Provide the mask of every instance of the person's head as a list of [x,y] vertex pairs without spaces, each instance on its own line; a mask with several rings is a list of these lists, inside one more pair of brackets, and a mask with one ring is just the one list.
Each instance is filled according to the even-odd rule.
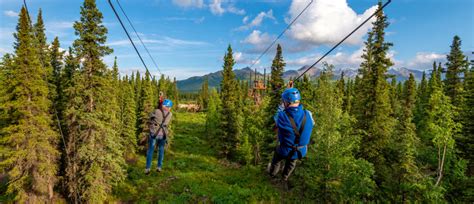
[[285,108],[288,107],[295,107],[299,106],[301,98],[301,96],[299,90],[295,88],[286,88],[282,94],[282,100],[284,104]]
[[162,108],[166,110],[170,110],[172,107],[173,106],[173,102],[171,100],[167,99],[165,99],[162,104]]

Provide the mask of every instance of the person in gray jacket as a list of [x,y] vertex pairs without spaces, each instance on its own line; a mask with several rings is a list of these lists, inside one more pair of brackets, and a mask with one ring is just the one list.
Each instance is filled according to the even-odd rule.
[[146,163],[146,167],[145,174],[149,174],[152,162],[155,147],[155,143],[158,147],[158,155],[157,172],[162,172],[162,167],[164,155],[164,150],[166,142],[167,137],[169,133],[168,126],[170,124],[172,117],[171,108],[173,104],[171,100],[167,99],[163,101],[161,109],[155,109],[150,115],[150,122],[149,126],[150,132],[148,140],[148,147]]

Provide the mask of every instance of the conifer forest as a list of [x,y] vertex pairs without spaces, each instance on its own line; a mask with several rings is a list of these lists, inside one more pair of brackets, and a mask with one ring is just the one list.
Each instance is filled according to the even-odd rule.
[[[321,71],[318,76],[302,75],[298,77],[284,78],[287,65],[285,44],[277,43],[270,50],[272,60],[262,85],[253,81],[251,68],[250,78],[242,79],[236,76],[236,54],[231,43],[221,49],[218,88],[210,85],[212,78],[205,78],[196,92],[180,92],[176,77],[142,70],[125,74],[119,71],[120,56],[116,57],[111,67],[104,62],[104,56],[114,56],[114,50],[108,44],[109,31],[95,0],[81,0],[82,6],[77,9],[77,19],[73,24],[75,39],[68,49],[62,49],[59,38],[47,38],[48,28],[40,8],[20,7],[11,51],[0,58],[0,203],[474,203],[474,64],[468,58],[460,37],[453,34],[445,46],[448,51],[443,60],[430,62],[432,66],[426,67],[420,80],[410,73],[407,80],[399,80],[388,71],[395,63],[390,54],[394,44],[386,39],[390,23],[380,1],[363,41],[362,61],[357,68],[355,77],[346,76],[344,72],[336,74],[336,67],[323,59],[317,66]],[[296,168],[288,180],[284,182],[268,175],[267,169],[278,144],[274,116],[282,102],[282,92],[291,86],[299,90],[303,107],[312,113],[314,123],[305,158],[296,161]],[[173,118],[169,128],[162,172],[152,171],[150,175],[144,174],[148,144],[146,139],[150,133],[150,113],[157,109],[163,96],[173,102]],[[127,45],[131,53],[135,54],[132,46]]]

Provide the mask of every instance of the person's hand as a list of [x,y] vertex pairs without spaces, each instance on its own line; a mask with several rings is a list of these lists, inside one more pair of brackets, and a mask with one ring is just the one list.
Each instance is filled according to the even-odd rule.
[[293,88],[294,82],[290,80],[288,83],[287,88]]

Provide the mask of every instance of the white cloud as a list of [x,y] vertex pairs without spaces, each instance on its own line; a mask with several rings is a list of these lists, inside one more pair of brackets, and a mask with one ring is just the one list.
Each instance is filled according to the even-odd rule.
[[234,52],[234,53],[233,57],[236,63],[242,62],[241,61],[243,58],[243,53],[241,52]]
[[62,29],[73,29],[73,26],[74,22],[72,21],[52,21],[50,22],[46,22],[45,25],[46,28],[49,29],[57,30]]
[[225,8],[222,5],[222,0],[212,0],[210,4],[209,5],[210,11],[215,15],[221,15],[225,13],[226,12],[232,13],[240,15],[244,15],[246,13],[244,9],[240,9],[231,4],[229,5]]
[[248,21],[249,19],[249,16],[245,16],[242,21],[245,25]]
[[5,10],[4,13],[5,16],[12,17],[18,17],[19,13],[16,12],[11,10]]
[[240,26],[237,30],[246,30],[251,28],[260,26],[265,18],[271,19],[275,21],[276,23],[276,20],[274,16],[273,15],[273,10],[270,10],[266,12],[261,12],[251,21],[247,24],[249,17],[247,16],[244,17],[243,22],[243,23],[247,25]]
[[204,4],[203,0],[172,0],[172,3],[181,7],[186,8],[190,8],[194,7],[197,8],[201,8],[205,5]]
[[232,5],[230,5],[227,9],[228,12],[233,13],[239,15],[245,15],[246,11],[243,9],[239,9]]
[[222,7],[221,2],[222,4],[221,0],[212,0],[212,2],[209,6],[212,13],[216,15],[222,15],[225,11]]
[[[255,59],[253,59],[247,58],[250,56],[243,54],[245,53],[239,52],[234,52],[234,54],[233,56],[236,63],[239,64],[248,65],[253,64],[254,61],[255,63]],[[259,60],[254,64],[256,65],[260,63],[260,60]]]
[[242,41],[240,42],[243,43],[253,45],[254,49],[251,51],[255,52],[259,52],[263,50],[271,43],[272,39],[272,37],[267,33],[262,33],[261,31],[257,30],[253,30],[251,34],[248,36]]
[[[159,39],[148,39],[145,37],[141,36],[143,43],[148,44],[158,44],[171,47],[180,46],[200,46],[209,44],[207,42],[199,41],[185,40],[169,37],[163,37]],[[125,39],[126,40],[118,40],[107,43],[108,46],[126,46],[130,45],[130,41]],[[140,43],[139,39],[135,39],[134,42],[136,44]]]
[[[334,53],[336,54],[329,55],[323,59],[323,61],[333,65],[338,68],[358,68],[362,60],[361,56],[363,52],[363,48],[361,48],[351,53],[341,52]],[[288,60],[287,63],[290,66],[299,66],[310,65],[314,63],[318,59],[323,55],[319,53],[314,55],[303,57],[296,59],[292,60]],[[322,66],[322,63],[318,64]]]
[[[356,27],[375,11],[378,7],[374,6],[368,9],[362,14],[358,14],[348,5],[347,0],[315,0],[305,13],[298,19],[289,31],[289,36],[294,39],[315,45],[336,43]],[[371,27],[371,23],[367,22],[361,29],[346,40],[346,44],[360,44],[363,37]],[[307,6],[308,2],[299,0],[293,0],[289,12],[290,18],[293,19]],[[372,23],[375,19],[371,19]]]
[[165,20],[170,21],[189,21],[193,22],[197,24],[199,24],[203,22],[204,22],[205,18],[203,15],[202,17],[198,18],[179,17],[166,17]]
[[436,53],[432,52],[418,52],[413,59],[409,60],[406,62],[396,62],[395,66],[400,67],[405,67],[411,69],[416,69],[420,70],[431,69],[434,61],[443,63],[446,62],[446,56],[443,54]]

